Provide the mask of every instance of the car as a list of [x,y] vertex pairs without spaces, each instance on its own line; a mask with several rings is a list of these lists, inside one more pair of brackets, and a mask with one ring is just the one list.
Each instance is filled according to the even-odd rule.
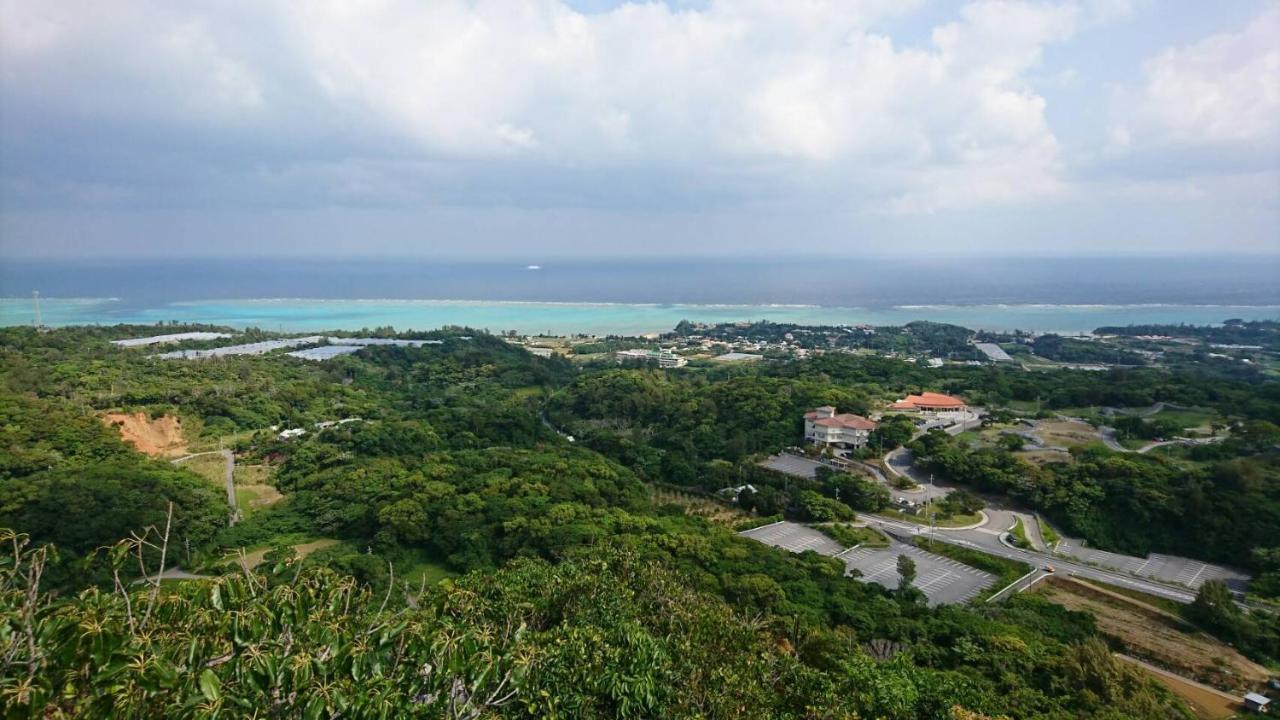
[[1045,565],[1042,569],[1047,573],[1055,573],[1056,569],[1051,565]]

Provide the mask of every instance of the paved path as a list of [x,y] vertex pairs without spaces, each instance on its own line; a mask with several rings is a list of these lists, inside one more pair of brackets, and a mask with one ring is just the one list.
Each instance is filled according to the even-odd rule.
[[1145,454],[1156,448],[1172,445],[1193,445],[1208,444],[1224,440],[1225,436],[1215,436],[1204,438],[1198,438],[1176,437],[1170,440],[1156,441],[1149,442],[1137,449],[1133,450],[1122,445],[1116,440],[1114,428],[1103,426],[1098,428],[1102,440],[1107,447],[1115,452]]
[[240,518],[240,512],[238,508],[234,484],[235,457],[231,450],[221,448],[221,450],[190,454],[171,461],[174,465],[196,457],[215,454],[221,455],[225,459],[224,481],[230,513],[230,519],[229,524],[234,525]]

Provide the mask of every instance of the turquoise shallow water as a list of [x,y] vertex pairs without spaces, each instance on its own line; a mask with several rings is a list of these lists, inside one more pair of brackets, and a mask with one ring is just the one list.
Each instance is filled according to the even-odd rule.
[[[798,305],[728,305],[569,303],[423,300],[339,300],[283,299],[179,302],[137,307],[112,299],[42,298],[42,321],[51,326],[181,321],[288,331],[345,330],[391,325],[400,330],[425,330],[447,325],[462,325],[495,331],[514,330],[525,333],[635,334],[670,330],[682,319],[707,322],[762,320],[821,325],[848,324],[900,325],[913,320],[933,320],[979,329],[1075,333],[1089,332],[1098,326],[1155,323],[1217,324],[1228,318],[1280,319],[1280,305],[937,305],[897,306],[879,309]],[[34,320],[31,298],[0,298],[0,326],[29,324]]]

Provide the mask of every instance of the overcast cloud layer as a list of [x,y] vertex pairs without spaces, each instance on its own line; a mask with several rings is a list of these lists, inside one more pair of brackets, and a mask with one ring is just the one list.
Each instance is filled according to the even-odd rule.
[[580,0],[131,2],[0,0],[0,253],[6,256],[317,254],[519,255],[1008,253],[1037,254],[1280,252],[1280,3],[1128,0],[926,2],[898,0],[753,0],[635,4]]

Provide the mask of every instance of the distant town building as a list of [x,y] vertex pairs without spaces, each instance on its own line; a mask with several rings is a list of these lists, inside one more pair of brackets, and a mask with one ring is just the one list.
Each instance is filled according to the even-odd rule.
[[281,440],[286,440],[302,436],[306,434],[306,430],[301,428],[295,428],[291,429],[287,429],[279,433],[277,437]]
[[851,414],[838,414],[833,406],[824,406],[804,414],[805,426],[805,440],[814,444],[847,448],[860,448],[866,444],[870,431],[877,427],[877,423],[859,415]]
[[763,355],[739,352],[729,352],[712,358],[713,361],[722,362],[745,362],[758,361],[763,359]]
[[963,400],[952,396],[931,392],[924,392],[920,394],[910,394],[905,398],[894,403],[890,406],[891,410],[901,412],[916,412],[938,414],[956,414],[965,412],[967,407]]
[[629,360],[633,361],[656,362],[661,368],[676,368],[684,366],[688,363],[686,359],[668,350],[653,350],[633,349],[631,350],[623,350],[615,352],[615,359],[621,362]]
[[550,358],[553,354],[553,348],[530,346],[525,348],[526,350],[536,356],[544,358]]

